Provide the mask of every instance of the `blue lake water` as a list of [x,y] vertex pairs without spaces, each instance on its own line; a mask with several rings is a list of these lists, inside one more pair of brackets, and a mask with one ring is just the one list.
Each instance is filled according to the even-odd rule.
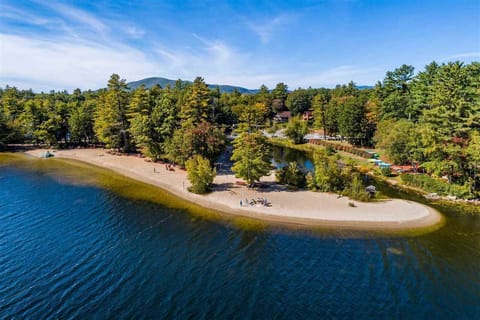
[[[420,236],[404,237],[342,231],[303,231],[274,226],[259,229],[240,227],[227,221],[212,221],[179,209],[170,209],[158,203],[125,197],[101,185],[98,172],[80,168],[52,165],[32,159],[29,165],[3,164],[0,168],[0,319],[219,319],[318,319],[339,318],[362,319],[475,319],[480,317],[480,217],[446,212],[447,222],[443,228]],[[123,188],[136,188],[137,192],[142,186],[129,181]],[[85,178],[72,178],[72,171]]]

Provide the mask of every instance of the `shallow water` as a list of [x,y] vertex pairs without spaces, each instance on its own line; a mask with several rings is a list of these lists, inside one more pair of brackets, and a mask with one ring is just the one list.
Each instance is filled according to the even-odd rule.
[[340,318],[370,319],[393,318],[471,319],[480,317],[480,216],[443,212],[448,220],[443,228],[420,236],[401,237],[358,232],[330,230],[301,231],[249,221],[222,218],[212,212],[201,212],[157,189],[84,165],[72,165],[60,160],[13,159],[1,161],[0,171],[0,318],[38,319],[45,318],[144,318],[309,319]]

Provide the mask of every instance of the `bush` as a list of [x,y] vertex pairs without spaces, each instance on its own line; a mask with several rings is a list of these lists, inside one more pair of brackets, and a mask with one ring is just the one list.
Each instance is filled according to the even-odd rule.
[[439,179],[433,178],[427,175],[423,174],[402,174],[401,177],[402,182],[409,186],[415,187],[419,188],[428,192],[434,192],[439,194],[444,195],[448,194],[449,188],[449,184]]
[[336,153],[336,149],[330,144],[327,144],[326,149],[327,155],[330,156]]
[[299,117],[292,117],[289,121],[285,131],[285,135],[290,138],[293,142],[295,144],[301,144],[305,142],[304,140],[304,136],[308,133],[308,128],[307,123],[302,121]]
[[346,195],[353,199],[360,201],[367,202],[370,198],[369,194],[365,191],[365,187],[363,183],[359,174],[353,174],[353,177],[350,184],[344,191],[344,195]]
[[294,188],[301,188],[305,187],[306,183],[306,179],[305,175],[300,168],[296,162],[291,162],[289,165],[277,170],[276,175],[277,181],[282,184],[285,184]]
[[427,192],[436,193],[440,195],[452,195],[456,196],[460,198],[471,198],[474,196],[471,191],[471,186],[468,182],[463,185],[455,184],[450,184],[440,179],[431,177],[431,176],[424,174],[402,174],[401,177],[402,182],[409,186],[416,187],[421,189]]
[[189,189],[189,191],[194,193],[201,194],[208,192],[213,181],[216,175],[216,170],[213,168],[211,168],[209,160],[199,155],[195,155],[186,162],[187,176],[192,185]]
[[382,175],[386,177],[391,177],[392,175],[392,171],[390,167],[382,167],[380,170]]

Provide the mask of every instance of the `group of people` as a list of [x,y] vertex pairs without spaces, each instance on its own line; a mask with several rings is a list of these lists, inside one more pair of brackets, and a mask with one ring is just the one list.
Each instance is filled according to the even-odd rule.
[[260,205],[268,207],[272,206],[271,205],[271,203],[265,198],[260,198],[248,200],[247,197],[244,202],[241,199],[240,201],[240,205],[241,207],[246,206],[251,206]]
[[[169,163],[165,163],[165,170],[170,171],[175,171],[175,168],[174,170],[175,166],[174,165]],[[155,167],[153,169],[154,173],[158,172],[157,171]]]

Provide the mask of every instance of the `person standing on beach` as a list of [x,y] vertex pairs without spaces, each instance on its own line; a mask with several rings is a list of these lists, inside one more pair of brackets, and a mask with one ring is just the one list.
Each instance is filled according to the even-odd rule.
[[240,206],[242,207],[243,206],[242,201],[241,199],[240,201]]

